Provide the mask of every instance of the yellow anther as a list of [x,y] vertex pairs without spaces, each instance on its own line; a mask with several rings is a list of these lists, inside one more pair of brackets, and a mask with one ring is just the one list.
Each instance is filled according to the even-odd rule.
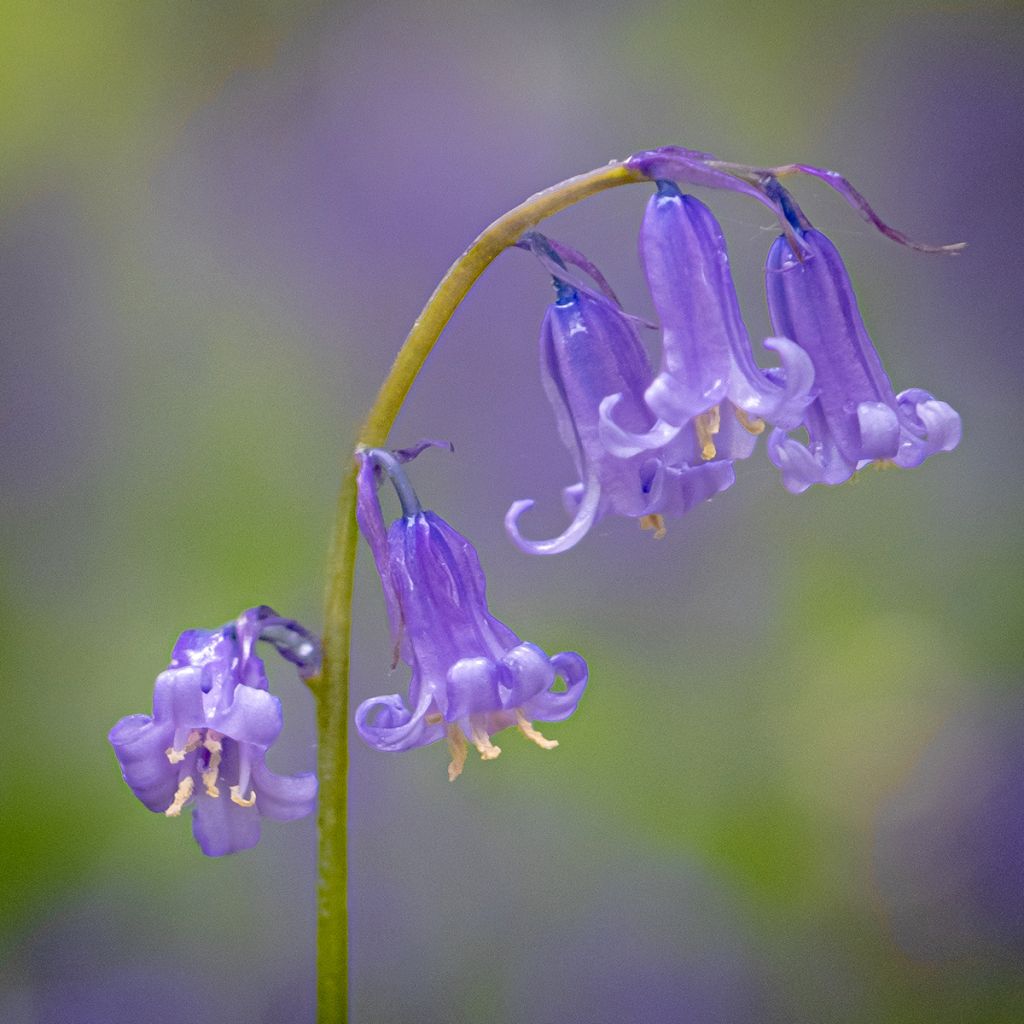
[[468,748],[465,735],[459,727],[453,725],[448,727],[446,734],[446,739],[451,761],[448,766],[448,778],[450,782],[454,782],[462,772],[467,758]]
[[663,539],[667,533],[664,517],[659,514],[649,514],[640,517],[638,521],[641,529],[653,531],[653,539],[658,540]]
[[480,754],[483,760],[492,760],[497,758],[501,753],[501,749],[492,743],[489,736],[486,731],[477,725],[472,725],[470,739],[473,744]]
[[762,434],[766,425],[764,420],[757,417],[751,417],[741,408],[734,406],[733,410],[738,421],[744,429],[751,434],[756,436]]
[[218,778],[220,765],[222,758],[222,751],[221,734],[209,729],[202,745],[210,754],[208,766],[202,773],[202,781],[207,795],[213,798],[219,797],[220,793],[216,783]]
[[167,817],[174,817],[179,816],[183,808],[193,794],[194,788],[194,780],[190,774],[183,779],[179,783],[172,802],[164,812]]
[[241,788],[237,785],[230,786],[230,798],[232,802],[241,807],[252,807],[256,801],[256,795],[254,789],[248,798],[241,797]]
[[192,730],[188,735],[185,745],[182,749],[177,749],[172,746],[168,748],[165,752],[168,759],[171,764],[176,764],[182,762],[188,754],[194,751],[201,745],[201,730]]
[[436,712],[430,713],[425,716],[425,720],[427,724],[440,724],[443,720],[443,714]]
[[516,721],[518,730],[528,739],[543,749],[548,750],[556,748],[559,744],[557,740],[552,740],[545,737],[537,730],[533,726],[520,709],[516,709]]
[[693,421],[701,451],[702,458],[706,461],[713,459],[717,451],[713,438],[720,430],[720,406],[714,406],[706,412],[699,415]]

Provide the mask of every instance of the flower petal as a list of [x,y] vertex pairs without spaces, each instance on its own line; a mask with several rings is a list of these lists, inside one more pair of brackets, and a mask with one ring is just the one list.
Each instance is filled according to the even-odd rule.
[[255,752],[251,761],[252,782],[256,795],[256,806],[261,816],[283,821],[295,820],[310,814],[315,807],[318,788],[317,777],[312,773],[302,773],[290,776],[276,774],[267,767],[262,753]]
[[532,554],[556,554],[569,550],[583,538],[599,517],[601,490],[600,484],[595,475],[588,479],[575,519],[562,534],[548,540],[540,541],[531,541],[521,536],[518,526],[518,518],[536,503],[532,500],[522,500],[514,502],[507,511],[504,522],[506,530],[511,539],[522,551]]
[[254,847],[259,841],[261,832],[260,815],[256,806],[244,807],[237,805],[224,793],[213,799],[200,789],[197,796],[192,818],[193,835],[205,855],[212,857],[224,856]]
[[151,811],[162,812],[171,804],[177,784],[178,768],[169,762],[166,752],[173,742],[174,726],[168,721],[159,723],[148,716],[136,714],[122,718],[109,732],[108,738],[113,747],[125,781],[139,800]]
[[523,713],[529,720],[560,721],[570,716],[575,710],[587,685],[588,673],[586,661],[577,652],[561,652],[554,655],[550,660],[556,674],[566,682],[566,691],[558,692],[549,689],[533,697],[523,705]]
[[248,686],[238,686],[235,691],[231,705],[223,711],[219,709],[206,720],[208,726],[239,742],[247,743],[265,749],[275,741],[283,726],[283,716],[279,699],[265,691]]
[[440,723],[429,724],[424,720],[432,699],[430,690],[425,687],[415,711],[410,712],[401,697],[397,694],[372,698],[362,702],[356,710],[355,719],[357,730],[364,741],[376,749],[387,752],[406,750],[435,742],[444,736],[444,728]]
[[862,460],[887,459],[894,457],[898,448],[900,436],[900,426],[899,419],[894,409],[884,402],[861,402],[857,408],[857,419],[861,437],[860,456]]
[[[620,458],[628,458],[640,452],[662,448],[676,437],[686,420],[680,418],[680,426],[673,426],[659,418],[651,429],[643,433],[634,433],[620,426],[612,417],[613,410],[622,400],[622,394],[608,395],[599,403],[599,435],[602,443],[610,454]],[[655,385],[648,387],[648,394]]]

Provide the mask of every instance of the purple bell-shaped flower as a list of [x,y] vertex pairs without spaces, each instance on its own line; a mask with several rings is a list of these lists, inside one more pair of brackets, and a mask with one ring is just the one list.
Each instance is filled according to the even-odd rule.
[[318,783],[313,773],[279,777],[266,766],[264,757],[284,726],[280,701],[269,693],[265,666],[254,650],[257,639],[268,642],[306,678],[319,671],[321,646],[315,637],[297,622],[282,618],[265,605],[247,610],[236,621],[214,630],[190,630],[180,636],[173,650],[169,667],[156,678],[152,715],[131,715],[121,719],[108,734],[127,784],[149,810],[176,818],[187,805],[193,805],[193,833],[205,855],[219,856],[253,847],[260,838],[260,819],[294,820],[312,812]]
[[640,234],[639,251],[653,301],[662,327],[662,367],[644,394],[646,405],[659,421],[645,434],[637,434],[623,418],[624,397],[614,396],[602,403],[601,436],[609,450],[624,456],[663,446],[674,431],[695,430],[703,457],[742,458],[749,455],[766,422],[788,428],[799,423],[813,384],[813,368],[806,354],[787,337],[770,338],[763,344],[780,356],[782,367],[764,370],[755,362],[730,271],[728,252],[720,226],[710,210],[693,196],[683,195],[671,181],[658,181],[658,192],[649,201]]
[[534,504],[531,500],[515,501],[506,513],[505,526],[516,545],[530,554],[556,554],[575,546],[597,521],[609,514],[633,517],[660,536],[664,531],[663,516],[679,515],[729,487],[735,480],[731,462],[725,460],[703,461],[696,433],[662,425],[661,445],[652,439],[649,449],[635,448],[627,455],[611,447],[602,430],[602,408],[610,396],[615,396],[617,422],[623,431],[652,438],[655,431],[654,419],[643,401],[653,374],[632,320],[610,298],[555,278],[557,299],[548,309],[542,325],[540,344],[542,382],[554,410],[560,436],[572,454],[581,480],[563,491],[565,506],[574,519],[563,533],[549,540],[531,541],[520,535],[518,518]]
[[772,432],[768,444],[769,457],[780,470],[785,488],[798,494],[814,483],[839,484],[872,460],[904,467],[916,467],[933,453],[955,449],[961,437],[961,419],[953,408],[917,387],[896,394],[862,320],[850,278],[835,246],[825,235],[813,228],[790,200],[802,249],[797,254],[788,239],[780,235],[770,250],[766,268],[766,287],[773,328],[796,342],[813,362],[816,396],[801,418],[809,439],[806,444],[790,436],[784,424]]
[[[360,736],[380,751],[401,751],[446,739],[452,759],[447,773],[452,781],[462,772],[470,743],[488,761],[501,753],[490,737],[511,726],[545,750],[558,745],[535,729],[533,721],[560,721],[573,714],[587,684],[587,664],[579,654],[564,651],[550,657],[536,645],[524,641],[491,614],[487,606],[485,578],[473,545],[433,512],[423,510],[394,454],[378,448],[362,451],[357,512],[360,527],[371,548],[382,582],[398,658],[412,668],[407,704],[399,694],[370,698],[357,708],[355,719]],[[378,465],[393,480],[404,513],[386,530],[377,494],[376,472]]]

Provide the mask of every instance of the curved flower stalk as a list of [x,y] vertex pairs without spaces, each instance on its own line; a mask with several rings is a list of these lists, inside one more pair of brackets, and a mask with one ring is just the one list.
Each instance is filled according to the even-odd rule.
[[771,248],[766,267],[766,288],[773,327],[799,344],[813,362],[817,395],[801,419],[810,441],[806,445],[791,437],[784,428],[774,430],[768,441],[769,458],[781,470],[784,487],[798,494],[814,483],[839,484],[873,460],[907,468],[917,466],[933,453],[955,449],[961,437],[961,419],[951,406],[916,387],[896,394],[862,320],[850,278],[835,246],[824,234],[812,228],[793,203],[794,223],[801,236],[802,250],[797,254],[788,240],[780,235]]
[[663,516],[681,514],[729,487],[735,480],[731,462],[724,460],[702,462],[696,434],[663,427],[661,444],[625,457],[610,448],[601,435],[601,406],[609,394],[618,396],[618,414],[624,429],[653,436],[652,418],[642,399],[653,373],[630,317],[605,297],[555,279],[557,298],[545,315],[540,338],[542,382],[555,413],[560,436],[573,455],[580,481],[563,492],[565,506],[574,519],[562,534],[549,540],[532,541],[520,535],[518,518],[535,503],[531,500],[514,501],[505,516],[506,531],[521,550],[534,554],[554,554],[566,551],[580,541],[595,523],[609,513],[638,518],[644,527],[654,529],[657,537],[664,534]]
[[[665,438],[694,424],[705,458],[713,458],[720,447],[725,458],[742,458],[751,453],[754,438],[768,422],[785,428],[797,425],[811,397],[814,375],[810,360],[800,347],[784,337],[770,338],[763,344],[778,354],[783,365],[768,372],[756,364],[729,267],[727,246],[719,224],[709,209],[693,196],[683,195],[672,182],[661,180],[647,207],[639,239],[639,250],[652,299],[662,324],[662,369],[644,393],[646,404],[659,421],[647,434],[631,433],[618,417],[621,397],[615,394],[601,405],[601,436],[609,450],[624,457],[665,444]],[[736,421],[745,429],[738,432]]]
[[[401,751],[447,739],[451,760],[447,774],[453,782],[462,771],[470,743],[486,761],[501,753],[490,737],[511,726],[544,750],[558,746],[534,728],[533,721],[560,721],[573,714],[587,684],[587,664],[578,653],[564,652],[548,657],[538,646],[522,640],[488,611],[484,573],[473,545],[436,514],[422,509],[395,455],[377,448],[360,452],[357,513],[360,527],[370,546],[382,581],[397,657],[413,669],[407,704],[399,694],[371,698],[358,706],[355,718],[360,737],[380,751]],[[394,483],[403,507],[403,515],[385,529],[373,466],[380,465]],[[565,683],[564,691],[554,689],[559,678]]]
[[193,834],[205,855],[220,856],[253,847],[260,839],[260,819],[293,820],[311,813],[315,803],[318,782],[312,773],[280,777],[267,768],[264,757],[284,726],[280,701],[269,693],[264,662],[253,652],[257,640],[267,641],[307,679],[320,668],[320,645],[314,636],[297,622],[283,618],[265,605],[247,610],[236,621],[214,630],[189,630],[175,644],[168,669],[156,678],[152,715],[131,715],[121,719],[108,734],[126,782],[148,810],[175,818],[189,804],[193,804]]

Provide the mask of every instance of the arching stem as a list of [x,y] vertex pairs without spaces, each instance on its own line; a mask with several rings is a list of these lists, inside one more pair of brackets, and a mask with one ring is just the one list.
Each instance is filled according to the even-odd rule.
[[[358,535],[355,518],[356,496],[356,467],[353,459],[345,475],[338,500],[337,519],[329,556],[322,674],[310,682],[317,702],[319,797],[319,872],[317,928],[318,1024],[341,1024],[348,1021],[347,819],[348,711],[352,589]],[[493,222],[449,268],[413,325],[376,397],[359,435],[358,443],[370,447],[383,447],[409,389],[453,313],[494,258],[542,220],[594,194],[617,186],[650,180],[642,172],[623,163],[612,163],[539,192]]]

